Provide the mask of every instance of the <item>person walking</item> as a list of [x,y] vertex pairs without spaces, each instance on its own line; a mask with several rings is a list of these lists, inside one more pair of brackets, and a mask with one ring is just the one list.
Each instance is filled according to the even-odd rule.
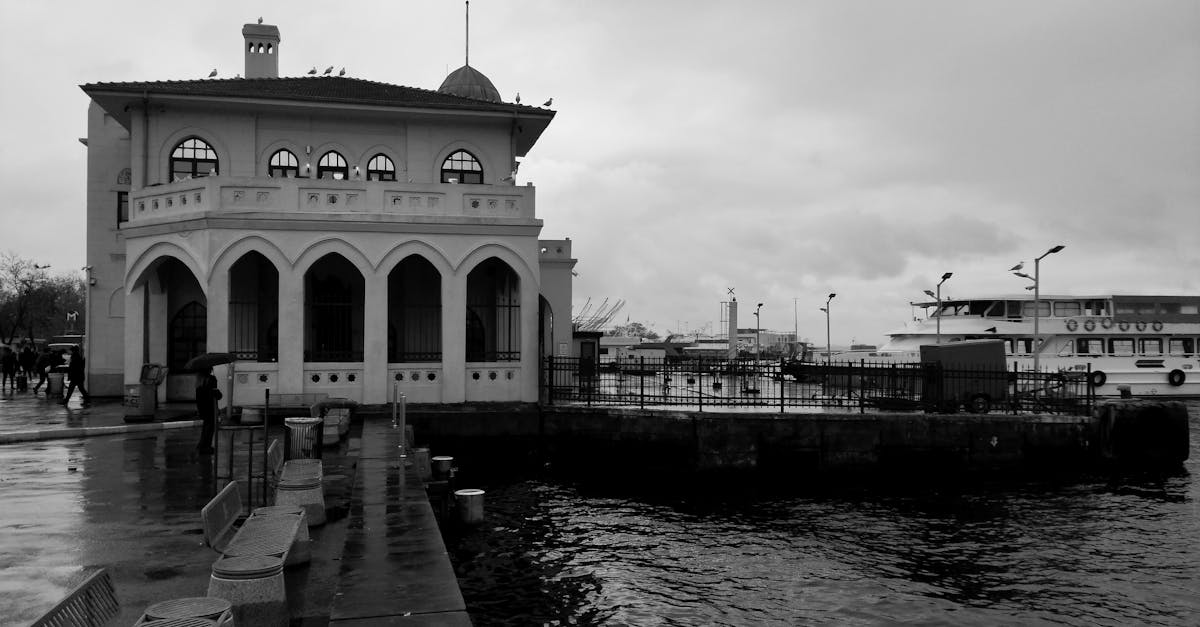
[[[38,381],[33,390],[34,395],[36,396],[41,386],[47,382],[48,371],[53,363],[53,356],[48,346],[44,346],[38,355],[34,364],[34,370],[38,377]],[[47,396],[49,393],[49,385],[47,384]]]
[[32,377],[34,374],[34,367],[36,360],[36,353],[30,345],[25,343],[18,358],[20,368],[27,377]]
[[4,346],[1,350],[3,355],[0,355],[0,392],[3,392],[6,385],[15,392],[16,382],[16,375],[18,367],[18,360],[14,351],[9,346]]
[[65,404],[69,401],[75,389],[79,388],[84,403],[90,402],[90,396],[84,384],[85,374],[85,360],[78,344],[71,347],[71,355],[67,375],[70,381],[63,399],[61,403]]
[[197,451],[201,454],[213,454],[213,438],[214,438],[217,403],[222,397],[216,377],[212,373],[212,367],[205,367],[198,371],[195,395],[198,414],[202,422],[202,428],[200,440],[197,446]]

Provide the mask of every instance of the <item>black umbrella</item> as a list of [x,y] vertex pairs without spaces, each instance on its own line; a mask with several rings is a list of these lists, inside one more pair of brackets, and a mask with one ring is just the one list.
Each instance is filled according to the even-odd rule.
[[220,352],[206,353],[194,357],[188,360],[185,365],[185,369],[190,370],[198,370],[215,366],[233,363],[237,358],[234,353]]

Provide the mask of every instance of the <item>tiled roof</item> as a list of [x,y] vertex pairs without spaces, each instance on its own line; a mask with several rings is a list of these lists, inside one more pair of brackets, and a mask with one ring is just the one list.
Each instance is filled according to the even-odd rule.
[[277,99],[402,107],[422,107],[488,111],[535,113],[552,114],[550,110],[509,103],[485,101],[428,90],[353,78],[330,76],[313,77],[208,79],[204,80],[98,83],[82,85],[82,89],[90,95],[99,92],[143,93],[188,96],[259,99]]

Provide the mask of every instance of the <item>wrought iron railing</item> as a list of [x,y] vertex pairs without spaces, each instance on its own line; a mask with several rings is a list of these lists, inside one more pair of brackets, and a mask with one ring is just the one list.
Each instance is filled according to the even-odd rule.
[[1088,372],[1031,372],[1014,370],[944,368],[936,364],[848,362],[820,364],[783,361],[634,359],[599,363],[583,358],[548,357],[546,362],[545,379],[549,403],[647,407],[662,406],[690,406],[698,409],[769,408],[781,411],[799,408],[836,408],[861,411],[990,412],[1071,414],[1090,414],[1095,399]]

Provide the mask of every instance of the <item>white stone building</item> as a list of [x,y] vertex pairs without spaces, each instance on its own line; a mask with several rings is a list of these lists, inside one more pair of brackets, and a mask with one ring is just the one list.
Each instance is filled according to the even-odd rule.
[[458,69],[435,91],[333,75],[279,78],[280,34],[275,25],[244,25],[245,78],[88,84],[81,87],[91,99],[88,121],[88,382],[93,394],[118,395],[136,381],[143,362],[164,363],[171,371],[159,400],[191,399],[195,377],[182,370],[189,357],[205,352],[237,353],[235,404],[261,402],[265,390],[282,393],[323,392],[368,403],[387,403],[395,385],[411,402],[536,401],[542,357],[571,343],[571,240],[541,240],[533,184],[515,185],[517,160],[528,153],[555,115],[551,110],[503,102],[490,80],[469,65]]

